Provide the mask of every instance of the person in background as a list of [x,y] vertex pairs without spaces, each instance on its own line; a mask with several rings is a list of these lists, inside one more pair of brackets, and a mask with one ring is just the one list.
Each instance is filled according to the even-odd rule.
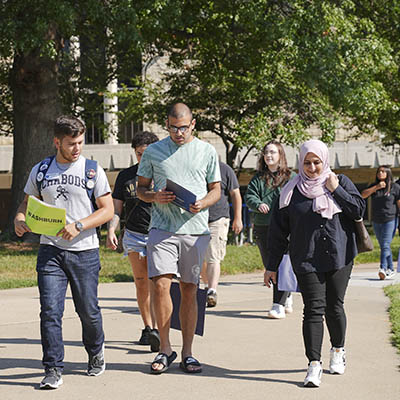
[[207,249],[203,266],[202,274],[203,282],[208,286],[207,295],[207,307],[215,307],[217,303],[217,288],[219,280],[221,263],[225,257],[230,221],[230,216],[229,195],[232,203],[234,218],[233,216],[232,229],[235,234],[239,234],[243,228],[242,217],[242,201],[239,183],[235,174],[232,168],[226,164],[220,161],[219,163],[221,175],[221,197],[219,201],[209,208],[209,217],[208,224],[211,236],[211,240]]
[[118,174],[112,196],[114,205],[115,213],[113,219],[109,222],[107,238],[107,246],[115,251],[118,247],[118,239],[116,235],[116,230],[120,221],[122,212],[124,211],[125,227],[123,237],[123,243],[124,254],[128,256],[132,269],[136,290],[137,301],[139,309],[144,325],[139,342],[142,345],[151,345],[151,351],[158,352],[160,342],[159,333],[156,327],[156,323],[151,298],[152,300],[153,283],[148,279],[147,258],[147,252],[146,248],[151,214],[151,203],[147,203],[141,200],[137,196],[137,184],[138,178],[137,173],[142,154],[149,145],[158,141],[158,137],[154,133],[145,131],[136,133],[132,140],[132,144],[138,163],[122,171]]
[[346,316],[343,305],[345,295],[357,250],[355,234],[354,221],[361,218],[365,210],[365,202],[351,180],[344,175],[336,176],[329,167],[329,152],[325,144],[318,140],[309,140],[300,147],[299,166],[299,174],[285,185],[282,189],[279,200],[275,205],[272,215],[270,226],[271,234],[268,239],[268,249],[269,255],[265,280],[265,284],[270,288],[271,282],[276,283],[276,274],[283,256],[289,247],[289,254],[303,300],[304,305],[303,334],[306,356],[309,362],[304,386],[320,387],[322,373],[321,352],[324,330],[323,321],[325,317],[331,343],[329,370],[331,374],[344,374],[346,365],[345,352]]
[[[248,207],[255,213],[254,220],[254,232],[257,245],[261,254],[264,267],[267,268],[267,247],[268,233],[271,217],[271,211],[278,198],[282,187],[296,174],[290,171],[288,167],[285,153],[282,145],[277,140],[272,140],[265,145],[259,158],[256,175],[252,179],[249,184],[245,196],[245,201]],[[267,317],[273,319],[280,319],[285,318],[286,314],[293,312],[293,299],[290,292],[284,291],[280,291],[277,284],[273,284],[273,302],[272,307],[268,312]]]
[[364,189],[361,194],[364,199],[371,197],[372,213],[372,223],[375,234],[380,246],[381,251],[380,258],[380,267],[378,273],[379,278],[383,280],[394,276],[394,272],[392,252],[390,246],[396,232],[398,220],[398,212],[400,205],[400,186],[393,182],[393,176],[390,168],[386,166],[379,166],[376,172],[375,182],[371,184],[368,188]]

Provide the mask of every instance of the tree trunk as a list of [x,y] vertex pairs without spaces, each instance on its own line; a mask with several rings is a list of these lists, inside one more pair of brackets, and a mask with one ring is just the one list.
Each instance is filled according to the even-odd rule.
[[226,158],[227,162],[226,162],[229,166],[233,168],[234,166],[234,162],[236,158],[240,148],[233,144],[234,145],[228,144],[228,147],[226,143],[225,142],[226,150]]
[[53,144],[53,127],[55,119],[59,116],[61,110],[57,82],[59,64],[57,59],[51,59],[40,54],[39,50],[24,54],[15,54],[13,66],[10,76],[10,84],[13,96],[14,134],[14,141],[12,191],[12,199],[7,221],[6,234],[12,234],[14,230],[13,225],[13,220],[17,209],[24,197],[24,187],[32,167],[41,160],[50,154],[54,153]]

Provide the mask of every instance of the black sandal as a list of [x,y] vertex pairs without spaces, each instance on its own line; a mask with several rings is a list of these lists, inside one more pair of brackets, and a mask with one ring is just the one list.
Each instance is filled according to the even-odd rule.
[[[202,367],[199,361],[193,357],[191,356],[189,356],[185,358],[184,359],[179,365],[182,370],[187,373],[201,373],[202,371]],[[191,366],[199,367],[201,368],[196,369],[192,369],[188,368]]]
[[[177,354],[174,350],[169,357],[166,353],[160,353],[156,356],[151,365],[151,373],[154,374],[161,374],[166,371],[167,371],[169,367],[172,363],[177,357]],[[156,364],[155,363],[164,365],[163,366],[163,368],[159,370],[153,369],[153,364]]]

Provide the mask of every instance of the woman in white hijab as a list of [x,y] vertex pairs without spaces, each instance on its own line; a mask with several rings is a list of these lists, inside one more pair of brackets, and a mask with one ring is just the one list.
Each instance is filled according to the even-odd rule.
[[330,361],[329,367],[330,373],[343,374],[345,370],[345,352],[344,347],[346,327],[346,317],[343,305],[345,294],[357,251],[354,230],[354,220],[361,218],[365,210],[365,202],[352,182],[344,175],[336,176],[329,167],[329,151],[325,144],[318,140],[309,140],[300,147],[299,174],[285,185],[280,194],[279,205],[274,208],[271,220],[267,247],[270,253],[265,279],[266,286],[276,282],[276,272],[283,256],[288,248],[292,265],[298,281],[304,304],[303,335],[306,355],[309,363],[304,385],[315,387],[320,385],[322,373],[321,351],[323,338],[323,320],[325,316],[331,342]]

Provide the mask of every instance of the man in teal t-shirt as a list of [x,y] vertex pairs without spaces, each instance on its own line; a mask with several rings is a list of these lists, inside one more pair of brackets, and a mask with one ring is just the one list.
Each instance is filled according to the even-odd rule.
[[[153,203],[148,243],[147,244],[149,277],[153,280],[155,287],[155,307],[157,323],[160,335],[160,352],[151,364],[151,373],[160,374],[166,371],[178,355],[172,349],[169,338],[170,321],[172,313],[172,304],[170,296],[171,279],[175,276],[180,278],[181,299],[180,314],[183,343],[181,368],[188,373],[197,373],[202,371],[201,364],[192,356],[192,346],[197,320],[197,290],[202,262],[210,239],[208,227],[208,208],[220,199],[220,173],[217,154],[213,146],[194,137],[193,132],[195,125],[191,110],[184,103],[177,103],[172,106],[168,114],[167,125],[169,136],[162,140],[149,146],[143,154],[138,172],[138,196],[141,200]],[[167,178],[193,193],[197,200],[186,210],[172,203],[176,197],[173,192],[165,190]]]

